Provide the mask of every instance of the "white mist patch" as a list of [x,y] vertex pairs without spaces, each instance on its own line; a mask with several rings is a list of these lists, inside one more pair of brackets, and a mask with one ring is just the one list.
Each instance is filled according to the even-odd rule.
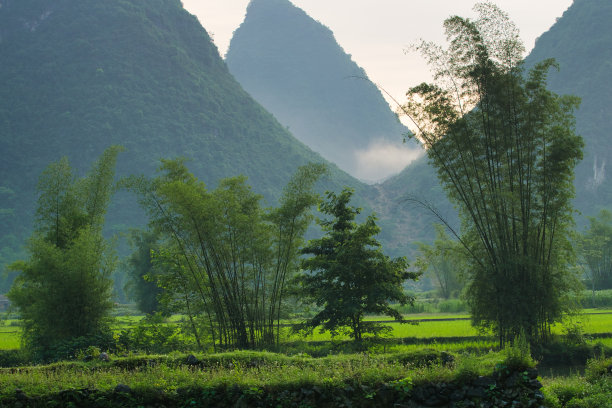
[[426,152],[421,148],[416,148],[401,144],[395,144],[384,141],[378,141],[373,143],[365,150],[359,150],[355,152],[356,164],[356,169],[353,175],[362,180],[371,183],[381,181],[400,172],[409,164],[420,157]]

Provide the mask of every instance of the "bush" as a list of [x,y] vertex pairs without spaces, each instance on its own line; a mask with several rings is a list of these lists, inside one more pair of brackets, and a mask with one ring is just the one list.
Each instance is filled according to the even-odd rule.
[[39,349],[34,351],[34,357],[35,361],[45,361],[43,362],[69,360],[76,359],[88,354],[88,350],[97,349],[111,352],[116,350],[116,344],[111,332],[106,332],[88,336],[77,337],[72,339],[60,342],[46,349]]
[[596,358],[602,355],[612,356],[612,349],[599,343],[594,345],[585,343],[581,344],[573,344],[566,342],[558,342],[552,342],[541,347],[534,353],[534,357],[538,359],[542,365],[554,367],[565,366],[565,367],[582,366],[590,359]]
[[552,381],[545,389],[547,406],[555,408],[596,408],[609,407],[612,399],[612,379],[609,377],[601,377],[595,380],[577,376],[566,378],[558,378]]
[[450,299],[446,300],[442,300],[437,304],[437,308],[439,312],[444,313],[457,313],[466,312],[469,310],[467,304],[463,301],[459,299]]
[[393,354],[389,356],[389,360],[401,363],[402,364],[417,367],[429,367],[437,364],[450,366],[455,362],[455,357],[448,352],[424,348],[416,351]]
[[23,350],[0,350],[0,367],[15,367],[30,364],[31,362],[31,355],[27,351]]
[[501,353],[505,356],[504,364],[511,372],[524,370],[535,366],[535,362],[532,358],[530,346],[525,335],[522,334],[515,338],[513,343],[509,346],[506,346]]
[[173,351],[186,351],[195,348],[192,344],[183,339],[181,331],[179,327],[165,323],[162,314],[157,314],[153,315],[148,315],[143,319],[133,328],[121,331],[117,339],[117,347],[124,351],[136,351],[143,352],[147,354],[154,353],[169,353]]
[[612,378],[612,358],[598,357],[600,358],[595,358],[588,361],[586,367],[585,376],[589,382],[594,382],[602,378]]
[[577,300],[580,305],[584,308],[603,308],[612,307],[612,290],[602,290],[593,292],[589,290],[583,290],[578,296]]

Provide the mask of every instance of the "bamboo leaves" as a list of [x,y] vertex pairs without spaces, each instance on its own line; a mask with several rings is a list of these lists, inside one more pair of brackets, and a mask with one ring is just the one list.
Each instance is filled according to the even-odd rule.
[[574,257],[567,237],[572,224],[573,170],[582,156],[583,140],[574,133],[574,111],[579,103],[576,97],[557,95],[546,89],[546,74],[555,61],[547,60],[539,64],[525,77],[522,67],[523,46],[518,38],[518,31],[505,14],[490,2],[475,6],[480,16],[476,21],[453,16],[444,23],[450,45],[446,51],[425,42],[419,47],[433,66],[439,85],[424,84],[409,90],[407,103],[402,109],[417,125],[419,131],[416,136],[422,141],[448,195],[458,206],[463,223],[461,242],[470,251],[471,276],[467,292],[475,324],[494,329],[502,344],[524,332],[532,341],[546,340],[552,325],[568,307],[563,301],[576,279],[567,267]]
[[261,196],[255,194],[247,184],[245,176],[221,180],[217,188],[210,191],[189,172],[181,160],[163,161],[160,176],[152,180],[132,178],[127,184],[139,194],[141,202],[149,212],[151,227],[160,232],[164,240],[163,248],[155,256],[166,272],[157,278],[166,291],[165,297],[174,297],[174,304],[180,304],[191,319],[203,316],[207,322],[204,326],[192,325],[197,338],[210,337],[214,346],[243,348],[274,344],[279,341],[279,327],[288,278],[294,272],[301,238],[310,222],[309,210],[318,200],[311,188],[324,171],[323,166],[311,165],[301,167],[286,188],[279,208],[266,210],[260,207]]

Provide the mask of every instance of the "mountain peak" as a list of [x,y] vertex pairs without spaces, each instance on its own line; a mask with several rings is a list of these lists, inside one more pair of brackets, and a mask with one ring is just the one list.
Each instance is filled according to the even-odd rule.
[[265,107],[301,141],[354,176],[368,180],[376,180],[400,171],[417,153],[401,143],[406,130],[401,124],[375,85],[368,79],[365,71],[355,63],[337,42],[332,31],[287,0],[251,0],[244,21],[234,33],[226,58],[229,69],[249,93]]
[[[249,177],[249,183],[271,203],[280,196],[282,188],[300,164],[325,161],[297,140],[264,109],[248,95],[231,75],[210,38],[195,17],[184,10],[178,0],[127,1],[123,0],[0,0],[0,84],[0,231],[0,269],[4,263],[3,254],[16,251],[21,239],[29,234],[35,200],[37,178],[47,164],[67,155],[76,173],[83,171],[110,145],[121,144],[127,149],[118,158],[118,175],[153,175],[162,158],[187,157],[190,171],[212,187],[221,178],[243,174]],[[124,194],[110,207],[108,223],[111,229],[122,229],[144,219],[135,202]],[[339,185],[360,186],[359,182],[332,167],[332,174]],[[5,244],[13,249],[4,251]]]

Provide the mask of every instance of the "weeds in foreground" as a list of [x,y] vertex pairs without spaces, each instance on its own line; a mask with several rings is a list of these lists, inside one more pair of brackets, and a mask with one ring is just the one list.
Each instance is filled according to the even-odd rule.
[[543,379],[544,389],[547,406],[553,408],[601,408],[612,407],[612,358],[598,358],[590,360],[587,364],[584,375],[576,375],[568,377],[552,377]]

